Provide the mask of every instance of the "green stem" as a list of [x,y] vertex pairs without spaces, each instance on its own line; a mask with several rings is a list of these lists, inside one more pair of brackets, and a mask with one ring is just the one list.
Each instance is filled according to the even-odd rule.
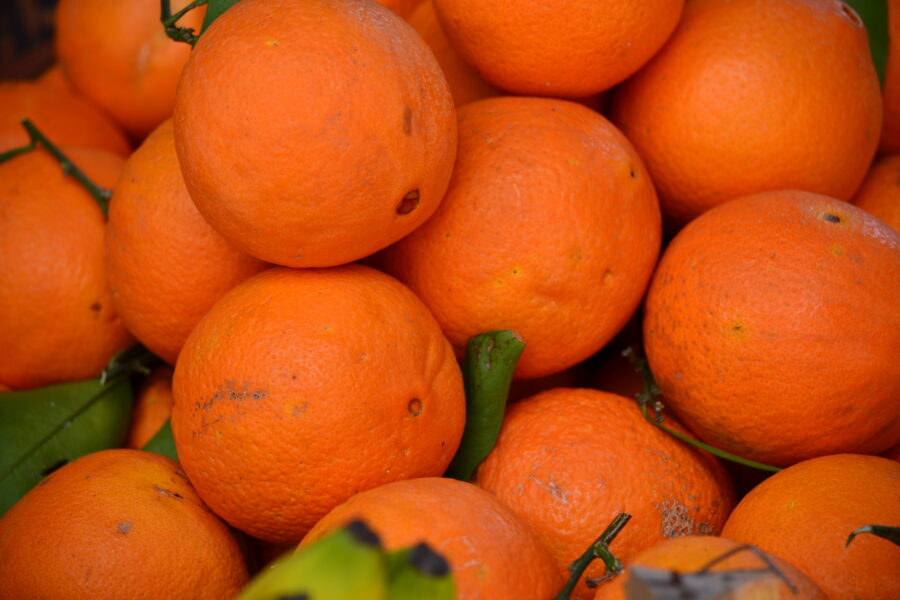
[[642,377],[643,388],[637,397],[637,402],[646,420],[674,437],[688,444],[706,451],[720,458],[757,469],[772,472],[779,472],[780,468],[741,457],[723,450],[681,433],[663,425],[664,415],[664,405],[657,397],[661,395],[660,389],[656,383],[645,357],[632,347],[628,347],[623,353]]
[[862,534],[872,534],[883,538],[890,541],[894,544],[900,546],[900,527],[895,526],[875,525],[866,525],[856,529],[850,533],[848,538],[844,544],[847,548],[857,535]]
[[101,386],[112,380],[124,376],[129,376],[135,373],[140,373],[145,375],[149,374],[152,366],[160,362],[161,360],[140,344],[136,344],[114,355],[101,373],[100,378]]
[[187,43],[193,47],[200,36],[194,33],[194,29],[189,27],[180,27],[176,25],[177,21],[188,12],[196,8],[207,4],[209,0],[195,0],[176,13],[172,14],[170,0],[160,0],[160,7],[161,12],[160,19],[166,34],[169,38],[175,41]]
[[[623,564],[611,552],[608,547],[609,545],[631,518],[631,514],[619,513],[590,547],[577,559],[569,566],[570,576],[562,590],[551,600],[569,600],[572,592],[586,569],[594,559],[599,558],[604,562],[606,568],[605,575],[615,575],[623,570]],[[588,580],[589,587],[595,587],[598,580]]]
[[108,202],[111,196],[111,190],[96,185],[27,118],[20,122],[29,135],[29,144],[8,151],[0,155],[0,163],[36,148],[38,144],[42,145],[61,165],[64,175],[71,175],[88,191],[97,203],[104,216],[108,216]]

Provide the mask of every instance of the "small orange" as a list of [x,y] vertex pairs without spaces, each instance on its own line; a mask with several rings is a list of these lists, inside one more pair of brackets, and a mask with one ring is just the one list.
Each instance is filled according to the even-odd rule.
[[354,519],[363,519],[380,537],[388,550],[406,547],[424,541],[449,561],[457,587],[458,600],[546,600],[558,593],[564,582],[558,573],[554,560],[532,531],[505,506],[491,495],[471,484],[447,478],[418,478],[386,484],[355,495],[336,507],[320,520],[304,539],[301,546],[311,543]]
[[644,315],[644,340],[649,365],[668,404],[687,427],[709,443],[744,457],[781,466],[816,456],[840,452],[878,453],[900,441],[900,316],[896,301],[900,294],[900,234],[864,211],[848,203],[809,192],[785,191],[750,195],[720,205],[692,221],[670,242],[658,265],[646,299]]
[[262,260],[292,267],[333,266],[363,258],[411,232],[432,214],[444,196],[456,150],[456,121],[453,102],[441,69],[427,45],[403,19],[372,0],[242,0],[219,17],[197,43],[179,84],[174,119],[176,145],[187,188],[203,218],[235,246]]
[[434,7],[447,36],[460,55],[488,81],[505,90],[518,94],[574,98],[589,96],[612,87],[634,73],[660,49],[674,30],[684,6],[684,0],[644,0],[640,3],[609,0],[590,0],[578,2],[547,2],[539,0],[434,0]]
[[[771,568],[769,563],[751,549],[741,551],[720,561],[716,559],[741,546],[738,542],[722,537],[690,535],[667,540],[641,552],[629,562],[629,567],[638,566],[669,570],[679,573],[693,573],[713,563],[707,572],[714,573],[720,571],[751,571]],[[733,591],[734,596],[727,596],[733,600],[751,600],[759,598],[770,600],[828,600],[821,590],[796,568],[775,556],[767,556],[778,572],[763,576]],[[594,600],[626,600],[625,590],[632,571],[628,568],[610,583],[600,587]],[[782,576],[795,588],[793,590],[784,583]]]
[[131,423],[127,445],[129,448],[140,449],[151,440],[170,417],[174,399],[172,391],[172,382],[173,368],[167,365],[162,365],[155,368],[143,382],[138,390],[131,416]]
[[658,256],[661,236],[660,213],[653,186],[637,154],[621,133],[600,114],[567,100],[505,96],[480,100],[464,106],[459,111],[459,152],[448,192],[436,214],[417,230],[375,257],[373,262],[411,287],[432,311],[460,357],[470,336],[489,330],[514,329],[527,345],[515,369],[517,378],[535,378],[564,370],[596,352],[622,328],[638,307]]
[[[160,2],[156,0],[109,1],[105,0],[59,0],[55,12],[56,51],[64,71],[74,88],[106,111],[137,141],[141,140],[160,123],[172,114],[177,83],[190,52],[190,46],[168,38],[160,21]],[[191,11],[179,20],[178,25],[199,29],[205,13],[205,6]],[[189,4],[190,0],[172,0],[171,5],[173,13]]]
[[22,599],[51,598],[63,600],[124,600],[153,598],[177,600],[218,600],[233,598],[247,579],[247,572],[237,543],[225,524],[215,517],[203,504],[176,462],[166,457],[130,449],[113,449],[86,455],[54,471],[13,506],[0,521],[0,597]]
[[[134,342],[115,310],[107,287],[103,256],[105,221],[99,205],[74,178],[64,175],[60,164],[42,147],[0,163],[0,296],[0,382],[16,390],[97,376],[113,354]],[[111,187],[121,173],[124,161],[121,157],[104,151],[80,148],[62,148],[66,155],[99,186]]]
[[610,115],[644,159],[658,191],[663,212],[682,224],[713,206],[744,194],[783,189],[808,190],[848,201],[864,177],[878,144],[882,116],[881,93],[862,20],[845,3],[835,0],[768,0],[764,2],[730,2],[722,0],[696,0],[687,3],[678,27],[664,48],[643,68],[616,90]]
[[197,211],[185,187],[175,150],[172,124],[168,119],[152,133],[127,161],[122,175],[116,183],[110,208],[106,248],[106,266],[113,303],[129,331],[149,349],[168,363],[174,364],[188,334],[219,297],[240,282],[269,266],[235,248],[210,227]]
[[[476,471],[475,483],[498,498],[534,529],[555,559],[560,573],[567,578],[567,567],[586,550],[620,511],[633,516],[610,546],[614,555],[627,564],[639,551],[672,537],[695,534],[718,534],[734,502],[729,480],[714,457],[695,450],[645,420],[635,402],[619,396],[589,389],[557,388],[509,405],[496,446]],[[573,599],[584,600],[593,596],[583,579],[574,592]],[[603,575],[604,565],[598,561],[587,568],[586,577],[595,578]],[[666,424],[679,428],[670,418]]]
[[900,231],[900,154],[881,156],[872,166],[862,184],[852,199],[852,203],[880,219],[889,225],[895,230]]
[[900,462],[876,456],[843,454],[824,456],[798,463],[771,476],[746,495],[735,508],[725,525],[722,535],[760,548],[789,562],[803,572],[822,589],[830,600],[883,600],[900,597],[900,546],[872,534],[859,534],[848,547],[846,542],[851,532],[864,525],[900,525]]
[[56,87],[51,81],[12,81],[0,82],[0,153],[29,144],[29,135],[20,123],[22,119],[28,118],[55,144],[62,146],[75,146],[100,149],[125,157],[130,153],[131,147],[126,137],[112,121],[93,105],[71,92]]
[[254,536],[273,542],[297,542],[327,512],[353,494],[395,480],[443,474],[455,452],[464,428],[465,402],[460,369],[434,318],[410,290],[389,276],[359,264],[327,269],[270,269],[248,279],[223,296],[192,331],[180,355],[175,370],[172,427],[180,460],[204,501],[230,524]]

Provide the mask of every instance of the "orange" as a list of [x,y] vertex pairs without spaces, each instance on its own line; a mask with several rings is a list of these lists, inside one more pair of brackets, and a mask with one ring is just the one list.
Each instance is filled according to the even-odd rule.
[[[627,564],[639,551],[672,537],[696,534],[718,534],[733,504],[733,494],[724,471],[712,456],[700,453],[646,421],[634,402],[623,397],[591,389],[557,388],[518,402],[509,406],[496,446],[476,471],[475,483],[509,506],[517,516],[532,526],[541,541],[547,545],[563,578],[568,576],[567,567],[589,547],[618,513],[627,512],[633,517],[609,547],[613,554]],[[573,600],[593,597],[583,578],[574,592]],[[586,578],[603,576],[604,566],[599,560],[586,569]],[[667,424],[678,426],[668,418]]]
[[558,573],[553,559],[531,530],[502,503],[472,484],[446,478],[420,478],[390,483],[355,495],[336,507],[320,520],[304,539],[301,547],[314,541],[354,519],[361,518],[377,533],[388,550],[410,546],[424,541],[449,561],[457,587],[458,600],[547,600],[560,591],[564,582]]
[[852,199],[852,203],[880,219],[889,225],[895,230],[900,231],[900,154],[881,156],[872,166],[862,184]]
[[588,96],[612,87],[634,73],[661,48],[676,26],[684,4],[683,0],[645,0],[639,3],[608,0],[593,0],[578,2],[543,2],[539,0],[497,0],[490,2],[479,0],[433,0],[437,15],[451,43],[466,61],[489,82],[512,93],[573,98]]
[[399,16],[371,0],[242,0],[217,19],[197,44],[179,85],[174,118],[176,145],[188,190],[204,219],[237,247],[263,260],[291,267],[332,266],[360,259],[403,237],[425,221],[437,208],[449,180],[456,149],[456,121],[452,98],[438,64],[422,38]]
[[[634,557],[629,566],[634,565],[683,573],[695,573],[720,557],[742,545],[732,540],[721,537],[691,535],[667,540],[645,550]],[[773,563],[779,574],[790,582],[794,590],[787,586],[778,574],[765,575],[735,590],[733,600],[751,600],[755,598],[765,598],[771,600],[828,600],[819,588],[797,569],[776,557],[767,556],[768,560]],[[708,572],[729,571],[749,571],[771,569],[769,563],[752,550],[744,550],[715,563]],[[631,578],[631,569],[626,569],[621,575],[599,589],[594,600],[625,600],[626,582]]]
[[377,257],[375,263],[408,284],[433,312],[460,356],[469,337],[485,330],[514,329],[527,345],[516,367],[517,378],[532,378],[559,372],[590,356],[610,340],[637,309],[658,255],[661,235],[660,214],[653,186],[637,154],[620,132],[599,114],[573,102],[541,98],[499,97],[472,102],[459,110],[459,152],[449,190],[436,214],[424,225]]
[[883,600],[900,597],[900,547],[885,539],[869,534],[861,534],[848,546],[844,546],[849,534],[863,525],[877,524],[897,526],[900,513],[900,463],[877,456],[844,454],[824,456],[798,463],[768,478],[742,499],[726,522],[722,535],[740,541],[752,544],[793,564],[819,586],[830,600]]
[[[172,113],[177,82],[190,53],[189,45],[168,39],[160,22],[160,2],[156,0],[109,1],[105,0],[60,0],[55,13],[56,51],[63,69],[73,87],[107,112],[138,142]],[[206,9],[202,7],[191,11],[178,21],[178,25],[199,29]],[[187,5],[190,0],[173,0],[171,4],[173,13]]]
[[815,456],[840,452],[877,453],[900,441],[900,362],[900,318],[895,301],[900,295],[900,234],[864,211],[839,200],[806,192],[769,192],[736,199],[707,212],[683,229],[664,251],[647,296],[644,317],[644,340],[651,369],[668,405],[690,429],[707,442],[741,456],[776,465],[786,465]]
[[128,155],[131,148],[125,136],[114,123],[94,106],[75,94],[58,88],[51,79],[47,81],[12,81],[0,82],[0,153],[29,144],[29,135],[19,122],[27,117],[55,144],[101,149],[124,157]]
[[450,44],[437,18],[432,0],[423,0],[414,10],[408,18],[408,22],[422,37],[434,54],[445,76],[456,107],[479,99],[502,94],[500,90],[485,81],[475,70],[464,61]]
[[214,600],[233,597],[248,578],[238,545],[225,524],[207,510],[175,461],[158,455],[127,449],[114,449],[89,454],[54,471],[10,509],[0,522],[0,596],[9,599],[53,598],[63,600],[122,600],[152,598]]
[[883,93],[884,118],[879,147],[881,153],[900,153],[900,0],[887,0],[889,41],[888,46],[888,53],[882,95]]
[[127,445],[129,448],[140,449],[156,435],[159,430],[170,417],[174,399],[172,391],[172,381],[173,369],[166,364],[155,368],[143,382],[138,390],[131,416],[131,423]]
[[190,334],[175,368],[172,426],[180,460],[204,501],[230,524],[254,536],[273,542],[296,542],[329,510],[355,493],[396,480],[443,474],[456,450],[464,427],[465,403],[460,370],[449,345],[427,308],[401,283],[373,269],[355,264],[337,268],[300,270],[273,268],[250,278],[224,295]]
[[[59,163],[41,147],[0,164],[0,286],[0,382],[16,390],[97,376],[114,353],[130,345],[133,341],[114,309],[107,287],[103,257],[104,217],[97,203],[75,179],[64,175]],[[66,155],[98,185],[110,188],[122,170],[123,158],[100,150],[64,148]]]
[[112,299],[125,325],[145,346],[168,363],[174,364],[188,334],[219,297],[238,283],[265,268],[266,264],[236,249],[210,227],[197,211],[185,187],[175,150],[171,121],[165,121],[145,141],[126,162],[125,168],[114,189],[114,200],[111,204],[106,242],[106,263]]
[[863,178],[875,152],[881,125],[881,95],[862,20],[844,3],[833,0],[773,0],[765,2],[728,2],[721,0],[698,0],[687,3],[680,24],[666,46],[640,71],[617,89],[610,114],[644,159],[658,191],[663,212],[681,223],[716,205],[740,195],[780,189],[800,189],[849,200]]

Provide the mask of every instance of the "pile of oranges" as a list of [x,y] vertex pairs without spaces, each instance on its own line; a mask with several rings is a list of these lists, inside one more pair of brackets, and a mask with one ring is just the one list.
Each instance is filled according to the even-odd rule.
[[[547,2],[521,0],[239,0],[208,23],[201,5],[176,22],[200,34],[192,47],[166,37],[157,0],[59,0],[56,15],[57,66],[33,81],[0,82],[0,310],[0,389],[19,391],[97,377],[115,354],[139,342],[164,363],[140,383],[129,438],[120,447],[87,454],[49,473],[0,518],[0,599],[231,599],[276,557],[362,518],[391,550],[425,541],[450,563],[459,599],[544,600],[560,597],[569,569],[618,513],[632,518],[608,547],[626,569],[617,575],[595,561],[573,588],[571,599],[634,598],[641,566],[687,573],[767,568],[778,575],[759,597],[846,600],[900,599],[900,546],[870,532],[847,538],[864,525],[900,527],[900,43],[900,3],[888,1],[890,53],[880,82],[863,20],[840,0],[682,0]],[[473,335],[510,329],[523,343],[498,440],[469,482],[444,477],[463,439],[472,391],[459,364]],[[641,348],[661,396],[650,408],[634,401],[643,384],[621,352]],[[56,161],[51,145],[109,195],[108,212]],[[770,473],[737,467],[672,435],[671,431],[771,468]],[[169,419],[179,461],[140,450]],[[19,121],[28,118],[50,142],[18,153],[31,139]],[[734,583],[734,597],[749,598],[761,588]]]

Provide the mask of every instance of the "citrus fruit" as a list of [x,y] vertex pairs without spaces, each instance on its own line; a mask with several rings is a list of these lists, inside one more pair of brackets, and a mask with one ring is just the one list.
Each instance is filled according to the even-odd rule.
[[900,154],[881,156],[874,162],[862,184],[852,199],[852,203],[879,218],[895,230],[900,231]]

